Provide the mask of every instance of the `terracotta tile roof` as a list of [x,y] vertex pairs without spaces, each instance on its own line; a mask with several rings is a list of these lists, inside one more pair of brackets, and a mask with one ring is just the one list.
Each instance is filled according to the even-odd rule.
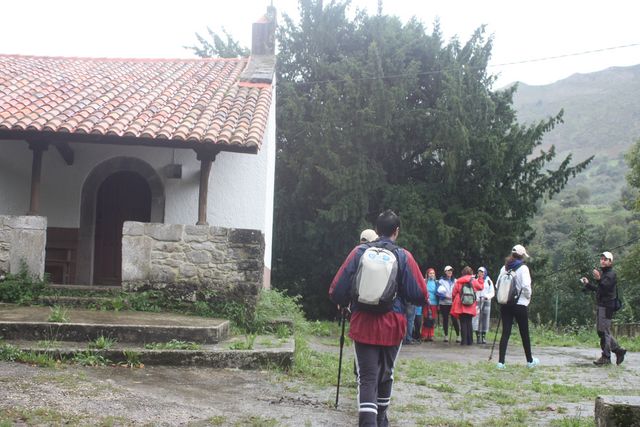
[[87,135],[108,137],[112,140],[143,141],[147,144],[168,142],[187,145],[214,144],[223,149],[239,149],[245,151],[257,151],[260,147],[267,123],[272,91],[271,83],[258,84],[242,81],[241,74],[247,65],[248,59],[111,59],[44,57],[9,55],[0,55],[0,131],[74,135],[74,140]]

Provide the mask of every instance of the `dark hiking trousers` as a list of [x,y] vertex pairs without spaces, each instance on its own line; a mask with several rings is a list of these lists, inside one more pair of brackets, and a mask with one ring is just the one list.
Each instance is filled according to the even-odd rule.
[[461,338],[461,345],[472,345],[473,343],[472,326],[472,322],[473,316],[469,314],[462,313],[460,316]]
[[440,305],[440,309],[442,314],[443,322],[443,328],[444,336],[448,338],[449,331],[448,327],[449,323],[449,318],[451,318],[453,327],[458,336],[460,332],[458,319],[450,315],[451,305]]
[[388,426],[387,410],[390,403],[393,381],[393,372],[400,346],[385,346],[371,345],[354,342],[358,392],[359,418],[359,426],[374,426],[384,427]]
[[504,305],[500,306],[500,311],[503,328],[500,341],[499,354],[499,362],[504,364],[505,360],[506,351],[511,332],[514,319],[518,324],[520,334],[527,362],[533,362],[531,351],[531,349],[528,320],[528,306],[520,305]]
[[597,319],[596,326],[598,335],[600,339],[600,346],[602,351],[602,355],[607,358],[611,358],[611,352],[617,352],[620,348],[620,346],[612,335],[611,329],[613,314],[613,310],[602,306],[597,306]]

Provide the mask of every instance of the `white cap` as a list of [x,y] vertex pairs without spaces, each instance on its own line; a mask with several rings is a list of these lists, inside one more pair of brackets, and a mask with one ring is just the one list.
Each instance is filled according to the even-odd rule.
[[606,251],[602,253],[601,252],[601,257],[604,257],[611,261],[613,261],[613,256],[611,252]]
[[447,265],[444,269],[445,272],[449,270],[453,270],[453,268],[451,266]]
[[520,256],[530,257],[525,248],[525,247],[519,244],[513,247],[511,252],[513,253],[511,254],[516,254]]
[[367,229],[363,230],[360,236],[360,242],[372,242],[378,239],[378,235],[377,234],[374,230],[370,229]]

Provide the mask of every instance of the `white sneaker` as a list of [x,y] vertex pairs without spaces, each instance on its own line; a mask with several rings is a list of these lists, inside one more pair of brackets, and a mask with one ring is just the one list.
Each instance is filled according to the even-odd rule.
[[505,364],[503,363],[498,362],[496,365],[496,369],[503,370],[506,368]]
[[527,363],[527,367],[531,369],[537,366],[540,362],[538,358],[533,357],[531,362],[529,362]]

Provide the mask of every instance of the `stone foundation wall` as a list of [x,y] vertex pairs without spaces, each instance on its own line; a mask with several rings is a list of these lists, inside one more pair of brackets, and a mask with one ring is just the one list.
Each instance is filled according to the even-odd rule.
[[47,218],[39,216],[0,216],[0,274],[7,273],[17,274],[20,270],[23,261],[25,262],[29,273],[39,278],[43,278],[44,272]]
[[263,281],[264,236],[260,231],[193,225],[184,225],[130,222],[125,222],[123,229],[122,254],[122,285],[125,290],[136,291],[150,289],[163,290],[171,296],[191,301],[235,301],[253,309]]

